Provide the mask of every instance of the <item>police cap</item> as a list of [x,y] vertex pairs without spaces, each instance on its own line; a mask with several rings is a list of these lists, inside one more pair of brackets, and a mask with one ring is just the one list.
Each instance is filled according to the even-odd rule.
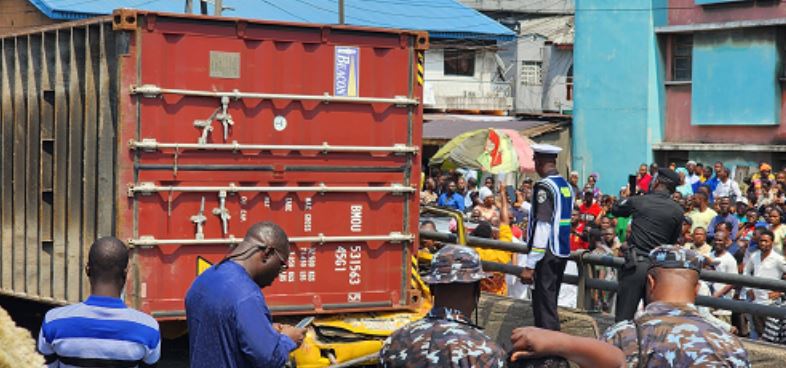
[[689,269],[700,272],[706,262],[706,258],[694,250],[684,248],[678,245],[663,245],[652,250],[649,255],[651,263],[650,268],[660,267],[660,268],[683,269]]

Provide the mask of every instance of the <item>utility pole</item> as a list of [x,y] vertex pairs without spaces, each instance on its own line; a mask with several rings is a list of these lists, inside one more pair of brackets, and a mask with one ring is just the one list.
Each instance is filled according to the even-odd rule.
[[338,4],[339,8],[338,10],[339,18],[339,24],[343,25],[344,23],[345,25],[345,10],[344,1],[346,0],[338,0]]
[[215,0],[214,3],[214,15],[217,16],[221,16],[222,14],[223,7],[222,4],[222,0]]
[[186,0],[185,3],[185,13],[190,14],[192,13],[193,9],[193,0]]

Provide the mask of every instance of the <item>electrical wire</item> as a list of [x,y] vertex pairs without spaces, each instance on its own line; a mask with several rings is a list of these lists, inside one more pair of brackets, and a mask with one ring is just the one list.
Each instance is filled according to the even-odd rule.
[[309,22],[308,20],[293,13],[277,5],[270,1],[266,0],[260,0],[263,2],[293,17],[305,22]]

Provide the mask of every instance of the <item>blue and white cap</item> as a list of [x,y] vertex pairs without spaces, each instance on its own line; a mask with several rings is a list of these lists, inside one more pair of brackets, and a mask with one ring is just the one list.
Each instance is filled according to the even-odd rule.
[[555,156],[559,154],[562,150],[561,148],[553,145],[547,144],[532,144],[531,147],[535,155],[542,155]]

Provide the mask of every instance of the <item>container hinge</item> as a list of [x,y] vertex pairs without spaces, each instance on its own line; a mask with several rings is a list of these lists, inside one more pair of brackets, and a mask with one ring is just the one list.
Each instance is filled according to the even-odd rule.
[[146,98],[154,98],[160,96],[162,93],[162,89],[155,85],[149,84],[145,84],[140,86],[131,86],[131,94],[140,94]]
[[154,237],[152,236],[141,236],[137,239],[130,239],[128,242],[129,245],[146,248],[150,248],[156,245],[156,241]]
[[196,228],[195,239],[200,240],[204,240],[204,235],[203,226],[207,219],[204,215],[205,203],[205,198],[203,195],[201,198],[201,203],[199,212],[195,216],[191,216],[190,220],[196,224]]
[[393,183],[391,186],[392,191],[393,195],[402,195],[409,192],[408,188],[402,185],[403,184]]
[[228,231],[228,222],[231,217],[227,208],[226,207],[226,202],[227,192],[222,190],[218,193],[220,206],[218,208],[214,208],[212,211],[213,214],[219,216],[221,220],[222,224],[222,235],[226,235]]
[[146,152],[152,152],[156,151],[157,144],[157,140],[154,138],[144,138],[141,143],[134,145],[134,144],[133,140],[130,144],[133,148],[137,148],[141,149]]
[[398,95],[400,96],[394,96],[394,100],[396,100],[397,101],[393,104],[396,106],[401,107],[409,105],[412,105],[412,100],[410,99],[406,96],[402,96]]
[[408,241],[412,241],[414,239],[410,234],[409,236],[405,235],[400,232],[392,232],[389,234],[390,240],[390,242],[396,244]]
[[143,195],[149,195],[156,192],[157,186],[152,182],[141,182],[136,185],[129,185],[128,190],[128,194],[127,192],[128,197],[134,197],[136,193]]
[[419,148],[414,146],[410,147],[405,144],[394,144],[393,147],[393,151],[395,155],[404,155],[410,153],[416,154],[419,152]]

